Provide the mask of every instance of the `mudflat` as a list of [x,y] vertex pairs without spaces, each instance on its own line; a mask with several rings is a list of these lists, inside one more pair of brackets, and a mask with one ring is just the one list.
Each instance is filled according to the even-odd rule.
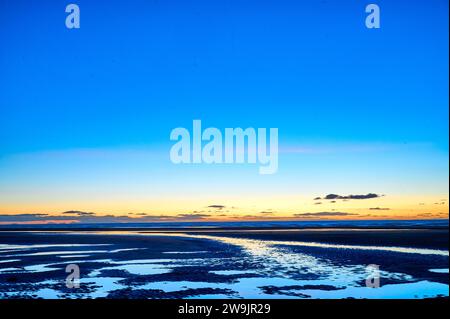
[[[225,228],[203,229],[182,229],[178,228],[127,230],[108,229],[80,231],[68,230],[0,231],[0,298],[140,298],[325,298],[329,299],[350,298],[425,298],[448,297],[448,229],[398,229],[392,228],[352,229],[346,228],[284,229],[265,228],[230,229]],[[67,284],[67,265],[76,265],[80,271],[79,288],[69,288]],[[378,269],[380,287],[372,288],[367,286],[367,281],[373,274],[374,264]]]

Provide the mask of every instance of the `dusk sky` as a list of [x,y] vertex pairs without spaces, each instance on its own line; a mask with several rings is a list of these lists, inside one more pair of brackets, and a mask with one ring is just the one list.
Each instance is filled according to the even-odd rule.
[[[12,1],[0,0],[0,223],[19,221],[34,222],[56,220],[66,211],[94,212],[85,216],[109,215],[148,220],[324,219],[385,219],[448,218],[449,171],[448,108],[448,0],[352,1],[176,0],[152,1]],[[260,175],[255,164],[207,164],[175,165],[169,159],[171,130],[179,126],[192,130],[192,121],[200,119],[204,127],[229,128],[279,128],[279,161],[277,174]],[[379,4],[381,11],[381,29],[367,29],[365,7],[369,2]],[[80,29],[67,29],[65,7],[69,2],[78,4],[81,12]],[[81,213],[73,213],[74,219],[83,218]]]

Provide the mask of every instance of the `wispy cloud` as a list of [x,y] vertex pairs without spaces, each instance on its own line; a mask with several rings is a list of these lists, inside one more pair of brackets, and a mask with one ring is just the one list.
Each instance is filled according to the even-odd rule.
[[280,153],[301,154],[324,154],[347,153],[361,153],[380,152],[384,152],[401,148],[405,148],[404,144],[373,143],[372,143],[367,143],[363,144],[338,144],[340,145],[332,144],[310,145],[305,144],[301,145],[297,144],[298,145],[280,145],[279,150]]

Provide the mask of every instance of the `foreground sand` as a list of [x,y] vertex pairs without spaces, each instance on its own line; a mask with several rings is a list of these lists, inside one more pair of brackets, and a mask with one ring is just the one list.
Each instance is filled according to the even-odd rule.
[[[448,296],[448,229],[223,229],[180,229],[148,230],[142,229],[138,231],[37,231],[33,232],[13,231],[0,231],[0,298],[334,298],[420,298]],[[79,265],[81,275],[80,289],[68,289],[65,284],[67,275],[65,271],[67,264]],[[381,288],[366,288],[367,265],[378,265],[381,272]]]

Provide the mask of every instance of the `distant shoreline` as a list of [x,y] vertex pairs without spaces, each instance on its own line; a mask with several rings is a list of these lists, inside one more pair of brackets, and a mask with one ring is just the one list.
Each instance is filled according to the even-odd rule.
[[87,223],[83,224],[79,223],[75,224],[10,224],[0,225],[0,231],[31,231],[35,230],[56,231],[125,231],[129,230],[138,231],[205,231],[209,230],[216,231],[221,230],[225,231],[230,230],[286,230],[331,229],[335,230],[342,229],[348,230],[353,229],[369,230],[384,229],[449,229],[449,219],[435,219],[433,220],[393,220],[333,221],[329,220],[325,221],[247,221],[235,222],[231,221],[223,222],[198,221],[192,222],[161,222],[139,223]]

